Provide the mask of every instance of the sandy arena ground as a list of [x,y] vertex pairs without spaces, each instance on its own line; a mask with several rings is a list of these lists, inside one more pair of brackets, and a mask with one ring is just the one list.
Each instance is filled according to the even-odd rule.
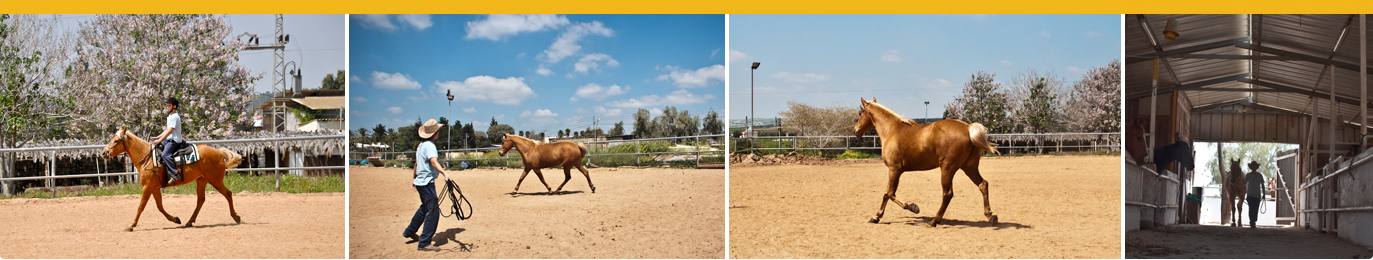
[[877,225],[866,222],[875,214],[885,190],[886,168],[880,161],[872,160],[859,163],[838,163],[828,166],[803,165],[732,167],[730,179],[730,255],[737,258],[1120,258],[1120,218],[1120,160],[1118,156],[1042,156],[986,158],[982,159],[981,172],[990,183],[991,209],[999,216],[1000,224],[993,226],[984,218],[980,192],[960,170],[954,180],[954,194],[942,225],[931,228],[926,223],[938,210],[941,195],[938,171],[906,172],[896,194],[901,201],[918,203],[922,211],[918,216],[889,203],[883,219]]
[[[194,228],[183,228],[163,218],[150,198],[139,224],[132,233],[124,230],[132,222],[140,199],[136,195],[45,199],[16,199],[0,200],[0,242],[0,258],[342,258],[344,254],[343,194],[234,193],[235,206],[244,223],[235,225],[229,214],[227,204],[221,195],[211,191],[206,194],[206,200]],[[185,221],[189,220],[196,199],[194,195],[166,195],[163,200],[168,213]]]
[[1309,258],[1323,258],[1327,259],[1350,258],[1366,259],[1373,255],[1373,251],[1330,234],[1323,234],[1294,227],[1285,227],[1261,226],[1257,229],[1240,228],[1224,226],[1179,225],[1147,230],[1131,231],[1126,234],[1126,258],[1238,259],[1253,258],[1300,259]]
[[[574,170],[573,178],[560,194],[548,194],[532,172],[526,179],[518,194],[510,194],[521,172],[517,169],[462,171],[453,175],[475,208],[472,219],[459,221],[452,217],[441,218],[435,240],[443,252],[416,252],[416,244],[408,244],[401,234],[420,202],[410,181],[412,174],[410,169],[355,167],[349,169],[350,187],[350,254],[353,258],[723,258],[724,254],[723,170],[598,168],[590,169],[592,181],[597,185],[597,193],[590,193],[584,178]],[[545,170],[545,177],[550,187],[556,188],[564,179],[560,170]],[[447,213],[448,201],[441,205]]]

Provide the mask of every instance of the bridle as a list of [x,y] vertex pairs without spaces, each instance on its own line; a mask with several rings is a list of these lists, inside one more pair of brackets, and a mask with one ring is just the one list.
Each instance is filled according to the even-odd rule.
[[[127,140],[128,136],[126,132],[121,131],[117,143],[125,149],[125,153],[131,155],[131,147],[127,144]],[[135,164],[140,166],[144,165],[151,159],[153,152],[151,146],[148,153],[141,159],[135,162]]]

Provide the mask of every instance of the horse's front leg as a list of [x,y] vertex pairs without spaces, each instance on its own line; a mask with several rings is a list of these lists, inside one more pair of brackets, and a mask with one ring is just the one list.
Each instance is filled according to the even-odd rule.
[[160,189],[152,191],[152,194],[157,208],[164,216],[167,220],[176,224],[182,224],[181,220],[177,217],[175,217],[166,212],[163,206],[162,199],[162,194]]
[[546,187],[547,192],[552,192],[552,188],[547,184],[544,177],[541,172],[541,169],[535,168],[537,169],[533,169],[534,172],[539,179],[541,183]]
[[517,184],[513,192],[511,193],[518,192],[519,189],[523,181],[530,171],[530,169],[529,168],[525,168],[522,174],[519,179],[518,178]]
[[141,217],[141,214],[145,208],[146,205],[151,194],[151,190],[146,189],[142,194],[135,218],[133,222],[126,230],[130,232],[133,231],[133,228],[136,227]]
[[904,208],[911,211],[916,214],[920,213],[918,208],[915,203],[904,203],[896,199],[895,193],[899,185],[900,176],[904,172],[897,170],[889,169],[887,188],[886,192],[883,194],[882,201],[878,210],[874,217],[869,220],[869,223],[878,223],[884,214],[886,205],[888,201],[895,203],[900,207]]

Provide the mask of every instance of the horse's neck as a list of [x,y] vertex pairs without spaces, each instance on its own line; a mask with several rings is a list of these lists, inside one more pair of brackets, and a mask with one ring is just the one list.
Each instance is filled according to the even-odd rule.
[[125,145],[128,150],[129,157],[136,166],[141,166],[142,161],[149,157],[149,153],[151,153],[150,144],[142,139],[134,135],[126,133]]
[[534,140],[520,138],[515,141],[517,149],[522,153],[528,153],[532,152],[537,145],[537,144]]

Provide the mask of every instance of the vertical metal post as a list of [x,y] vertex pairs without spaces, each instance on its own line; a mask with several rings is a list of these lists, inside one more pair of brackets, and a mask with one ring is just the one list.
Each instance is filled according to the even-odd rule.
[[1329,127],[1330,129],[1328,151],[1328,161],[1332,163],[1335,158],[1334,147],[1337,143],[1337,137],[1336,137],[1339,126],[1338,113],[1335,103],[1335,79],[1336,69],[1329,69],[1330,79],[1329,83],[1330,87],[1329,90],[1330,98],[1328,106],[1330,116]]
[[47,174],[49,178],[45,180],[46,186],[51,192],[55,185],[55,180],[51,177],[55,177],[55,155],[56,151],[50,151],[48,159],[48,174]]
[[642,141],[637,139],[633,141],[636,149],[634,156],[636,162],[635,166],[642,166],[640,161],[642,154]]
[[1367,141],[1368,135],[1368,102],[1367,53],[1367,23],[1365,14],[1360,14],[1359,17],[1359,60],[1360,64],[1359,68],[1360,92],[1360,142],[1359,150],[1362,150],[1369,145]]
[[282,154],[280,150],[280,145],[276,142],[271,143],[273,146],[275,157],[273,161],[273,168],[279,168],[273,170],[275,177],[274,191],[280,192],[281,183],[282,179],[281,174],[279,167]]

